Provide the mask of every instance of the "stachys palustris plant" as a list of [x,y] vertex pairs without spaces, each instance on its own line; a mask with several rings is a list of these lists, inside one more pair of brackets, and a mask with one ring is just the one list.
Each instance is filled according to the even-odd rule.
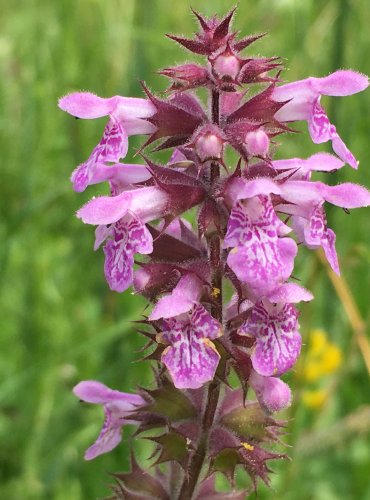
[[[172,40],[205,59],[205,64],[187,63],[160,71],[172,81],[164,97],[157,97],[143,84],[145,98],[114,97],[102,98],[88,92],[69,94],[58,101],[61,109],[80,119],[109,117],[102,138],[87,160],[72,173],[74,191],[83,192],[89,185],[107,182],[111,194],[92,199],[76,213],[83,222],[96,226],[95,250],[102,245],[105,256],[104,274],[111,289],[120,293],[131,287],[153,304],[150,314],[144,318],[141,332],[149,338],[150,358],[155,365],[153,386],[133,394],[123,393],[95,381],[81,381],[73,391],[83,401],[103,405],[106,420],[97,441],[85,452],[88,460],[113,449],[120,443],[123,424],[137,424],[136,439],[145,431],[156,445],[156,465],[150,464],[150,473],[141,468],[132,454],[131,472],[115,474],[114,498],[203,499],[244,499],[249,491],[236,491],[233,481],[236,467],[242,466],[251,477],[253,490],[259,478],[269,484],[269,461],[287,456],[265,449],[268,444],[278,441],[284,425],[272,415],[290,404],[291,390],[279,377],[294,366],[301,349],[297,303],[313,299],[311,292],[291,280],[299,243],[311,249],[322,248],[333,271],[339,274],[334,231],[326,226],[325,202],[347,209],[370,205],[370,193],[365,188],[349,183],[331,186],[311,179],[312,172],[335,172],[347,163],[355,170],[359,164],[338,134],[320,103],[321,96],[344,96],[360,92],[368,87],[368,77],[350,70],[340,70],[321,78],[312,77],[291,83],[281,83],[282,62],[279,57],[258,58],[243,55],[245,49],[264,35],[258,34],[239,39],[230,27],[235,8],[224,19],[205,17],[194,11],[201,30],[192,39],[169,35]],[[292,132],[291,122],[305,120],[314,144],[330,141],[335,154],[319,152],[308,158],[274,159],[277,136]],[[143,164],[119,163],[126,155],[130,135],[148,136],[141,149]],[[215,472],[225,473],[233,488],[228,494],[215,492]],[[167,164],[158,164],[154,152],[169,150]],[[231,370],[236,373],[241,386],[233,389],[227,381]],[[206,107],[197,96],[198,88],[205,88],[210,96]],[[182,215],[197,206],[196,222],[192,225]],[[238,160],[230,164],[225,154],[232,149]],[[247,400],[247,389],[252,388],[257,400]],[[226,300],[226,289],[234,291]]]

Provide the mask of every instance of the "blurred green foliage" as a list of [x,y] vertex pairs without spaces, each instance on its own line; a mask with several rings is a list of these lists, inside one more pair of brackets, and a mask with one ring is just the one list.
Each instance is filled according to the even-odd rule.
[[[107,495],[108,472],[128,468],[127,446],[123,444],[113,452],[90,463],[82,461],[83,451],[96,437],[102,417],[100,409],[80,405],[70,390],[80,379],[97,379],[119,390],[132,390],[151,379],[148,364],[135,362],[143,342],[133,331],[129,321],[143,314],[145,303],[138,297],[110,292],[103,278],[103,252],[92,252],[93,230],[73,217],[76,209],[97,192],[96,186],[81,194],[72,193],[69,177],[73,168],[87,157],[103,131],[104,120],[76,121],[56,108],[57,97],[74,90],[90,90],[100,95],[143,95],[138,80],[145,80],[153,90],[162,91],[167,82],[154,71],[191,58],[162,34],[168,32],[188,34],[196,28],[187,1],[143,0],[0,0],[0,88],[1,236],[0,259],[1,354],[0,365],[0,497],[8,500],[71,499],[92,499]],[[287,441],[295,446],[289,451],[294,461],[276,464],[272,491],[261,485],[259,498],[332,500],[370,498],[369,413],[369,381],[367,371],[346,316],[317,257],[302,249],[296,274],[317,295],[314,303],[303,307],[302,330],[306,343],[311,327],[324,327],[330,339],[343,349],[343,361],[328,402],[318,411],[303,406],[299,395],[305,384],[292,373],[288,378],[296,393],[296,403],[286,415],[290,420]],[[338,68],[352,68],[370,74],[369,0],[242,0],[234,24],[244,33],[268,31],[269,35],[250,50],[256,55],[281,55],[286,58],[286,80],[300,79],[310,75],[323,76]],[[349,216],[338,209],[329,209],[330,224],[337,232],[343,274],[348,281],[364,319],[369,320],[370,216],[364,208]],[[368,165],[370,122],[370,92],[342,99],[327,99],[325,103],[343,138],[361,161],[358,173],[347,167],[328,179],[332,182],[349,180],[370,186],[370,172]],[[313,146],[305,133],[281,138],[280,156],[306,156],[327,146]],[[206,14],[225,13],[233,3],[219,0],[193,0],[192,6]],[[148,455],[144,446],[138,451],[142,460]],[[348,417],[354,417],[356,425],[348,425]]]

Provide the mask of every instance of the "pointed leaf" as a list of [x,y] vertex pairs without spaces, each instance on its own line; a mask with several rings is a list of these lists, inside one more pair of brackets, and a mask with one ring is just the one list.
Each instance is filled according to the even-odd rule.
[[150,498],[157,498],[163,500],[169,500],[169,497],[167,493],[160,482],[141,468],[137,462],[133,453],[131,454],[131,472],[116,473],[114,475],[125,488],[131,493],[139,495],[143,495],[137,498],[146,498],[146,494]]
[[150,396],[154,401],[144,408],[148,411],[158,414],[172,421],[183,420],[191,418],[195,416],[196,410],[190,401],[183,392],[176,389],[173,385],[167,382],[164,385],[155,390],[147,391]]
[[259,442],[269,440],[276,440],[277,431],[274,432],[273,427],[281,427],[283,424],[266,415],[260,406],[257,402],[247,401],[245,407],[241,406],[224,415],[221,420],[222,424],[228,429],[237,434],[243,440],[247,441],[251,440]]
[[212,462],[211,467],[212,472],[220,472],[226,476],[230,483],[233,483],[234,479],[236,465],[240,462],[239,456],[237,450],[234,448],[226,448],[219,453]]
[[159,451],[159,455],[156,461],[156,465],[162,463],[169,461],[175,461],[184,467],[188,452],[186,438],[182,435],[174,430],[172,430],[165,434],[156,437],[146,438],[153,441],[158,444]]

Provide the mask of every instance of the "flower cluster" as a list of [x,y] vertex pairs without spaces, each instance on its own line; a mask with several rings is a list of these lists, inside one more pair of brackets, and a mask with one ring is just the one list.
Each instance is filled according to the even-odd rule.
[[[242,52],[263,35],[255,35],[239,39],[231,29],[232,11],[224,18],[206,18],[195,12],[201,28],[193,39],[169,35],[190,52],[206,57],[206,65],[189,63],[161,70],[171,83],[165,97],[154,96],[144,84],[145,98],[110,97],[102,98],[90,93],[72,93],[60,99],[58,107],[76,117],[86,119],[109,117],[101,140],[89,157],[71,174],[75,191],[82,191],[92,184],[107,183],[110,195],[93,198],[76,213],[84,223],[96,226],[95,250],[103,244],[105,277],[112,291],[123,292],[132,286],[154,305],[145,322],[153,351],[150,357],[159,363],[156,390],[130,395],[111,390],[96,382],[81,382],[74,391],[84,401],[105,405],[105,424],[97,442],[85,453],[88,459],[112,449],[120,440],[120,427],[127,422],[135,422],[141,430],[166,424],[171,431],[173,443],[185,443],[186,454],[173,458],[164,439],[154,438],[168,461],[177,460],[187,470],[177,498],[192,498],[193,492],[213,487],[205,480],[197,483],[202,466],[210,460],[211,472],[220,471],[232,477],[236,464],[242,464],[255,482],[257,476],[268,482],[267,459],[282,457],[268,452],[258,445],[267,438],[276,439],[278,423],[270,415],[288,406],[291,398],[290,389],[279,377],[294,366],[300,353],[301,341],[296,304],[313,298],[310,292],[291,280],[299,243],[313,250],[322,247],[332,269],[339,274],[334,231],[326,225],[325,202],[348,209],[370,205],[370,193],[363,187],[348,183],[333,186],[311,179],[315,172],[333,172],[347,164],[356,169],[359,164],[340,137],[320,104],[321,96],[347,96],[366,89],[369,78],[352,70],[340,70],[322,78],[310,78],[287,84],[281,84],[282,59],[244,56]],[[315,144],[331,141],[334,154],[319,152],[309,158],[275,159],[276,136],[291,132],[291,122],[307,120],[310,136]],[[185,398],[192,411],[187,413],[188,425],[183,424],[184,416],[164,415],[157,398],[159,391],[171,398]],[[128,138],[132,135],[146,135],[142,151],[153,143],[156,147],[138,164],[121,164],[128,151]],[[258,402],[244,402],[240,390],[220,389],[232,368],[237,374],[245,393],[249,385],[254,391]],[[171,150],[166,165],[158,164],[152,154],[160,150]],[[206,88],[210,96],[208,108],[195,93],[200,87]],[[198,210],[194,228],[183,216],[194,206]],[[231,147],[240,158],[235,166],[227,163],[227,151]],[[263,430],[257,437],[250,428],[253,418]],[[225,293],[225,283],[234,290],[230,299]],[[252,98],[246,91],[251,85],[255,90]],[[121,477],[121,487],[126,489],[125,478]],[[234,464],[232,471],[226,463]]]

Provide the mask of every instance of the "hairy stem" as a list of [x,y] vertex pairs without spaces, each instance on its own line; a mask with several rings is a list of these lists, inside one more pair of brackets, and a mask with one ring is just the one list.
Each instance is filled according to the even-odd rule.
[[[189,466],[188,473],[183,482],[179,495],[178,500],[192,500],[194,489],[196,488],[200,474],[206,458],[209,433],[213,423],[220,396],[220,380],[215,378],[209,385],[207,396],[207,402],[202,419],[201,433],[197,448],[191,459]],[[213,299],[211,309],[211,315],[222,324],[223,319],[222,314],[222,284],[223,270],[222,259],[221,238],[216,232],[207,238],[211,271],[211,282]],[[212,94],[211,108],[212,122],[219,125],[219,92],[213,89]],[[211,187],[217,182],[220,176],[220,166],[218,162],[212,162],[210,175]],[[223,368],[222,359],[219,366],[219,370]]]

